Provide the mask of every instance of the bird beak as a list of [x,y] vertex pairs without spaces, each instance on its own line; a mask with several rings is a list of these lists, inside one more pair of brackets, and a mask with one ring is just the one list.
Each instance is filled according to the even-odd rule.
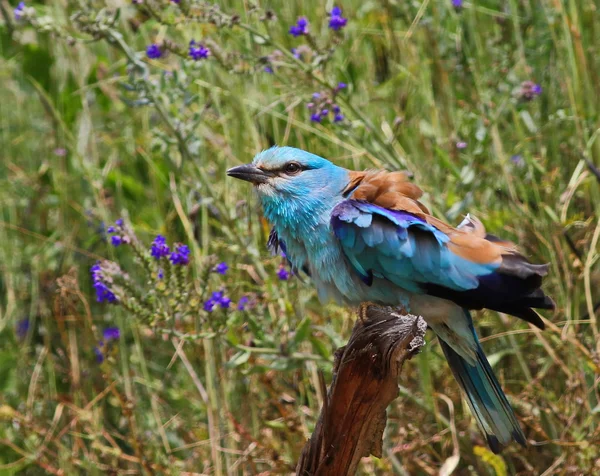
[[233,167],[227,171],[227,175],[236,178],[250,182],[256,185],[266,183],[270,179],[273,174],[268,171],[263,170],[251,164],[246,164],[241,166]]

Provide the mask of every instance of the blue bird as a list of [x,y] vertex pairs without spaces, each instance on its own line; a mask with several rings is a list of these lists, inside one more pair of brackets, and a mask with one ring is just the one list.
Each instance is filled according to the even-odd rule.
[[555,303],[540,289],[542,278],[548,271],[548,265],[534,265],[520,254],[514,245],[487,233],[480,221],[468,215],[456,229],[433,217],[419,199],[423,192],[401,172],[371,171],[349,171],[309,152],[289,147],[273,147],[256,155],[252,163],[228,169],[227,175],[254,183],[267,220],[274,226],[269,242],[274,248],[281,247],[297,272],[302,270],[312,277],[322,301],[335,300],[343,304],[355,306],[368,302],[401,307],[423,317],[438,337],[443,351],[455,377],[465,394],[471,410],[492,451],[497,453],[513,439],[525,447],[526,438],[483,352],[473,325],[470,310],[487,308],[519,317],[543,329],[545,324],[532,308],[553,309]]

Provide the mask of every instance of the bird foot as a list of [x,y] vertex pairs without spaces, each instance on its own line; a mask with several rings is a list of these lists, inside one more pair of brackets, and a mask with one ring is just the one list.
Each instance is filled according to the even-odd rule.
[[369,301],[365,301],[367,302],[362,302],[359,306],[357,314],[358,314],[358,317],[363,325],[365,325],[368,320],[368,314],[367,316],[368,308],[372,306],[377,306],[377,304],[373,302]]

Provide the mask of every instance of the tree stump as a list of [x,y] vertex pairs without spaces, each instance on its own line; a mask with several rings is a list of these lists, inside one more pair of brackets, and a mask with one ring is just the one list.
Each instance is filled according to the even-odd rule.
[[361,318],[357,320],[348,344],[336,351],[332,383],[313,434],[303,449],[296,471],[297,476],[338,476],[355,474],[360,458],[371,455],[382,457],[382,438],[386,423],[386,408],[398,395],[398,381],[404,361],[416,354],[424,343],[424,335],[428,326],[421,317],[401,313],[400,309],[366,304],[361,310]]

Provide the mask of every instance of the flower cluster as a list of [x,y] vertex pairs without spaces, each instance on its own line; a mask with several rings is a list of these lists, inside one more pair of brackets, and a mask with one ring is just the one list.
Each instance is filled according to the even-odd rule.
[[105,302],[113,303],[117,301],[117,298],[113,292],[112,292],[104,278],[102,267],[100,262],[96,262],[90,269],[92,279],[94,288],[96,293],[97,302],[101,303],[107,301]]
[[192,59],[196,61],[208,58],[210,54],[210,49],[201,44],[196,42],[195,40],[191,40],[189,46],[189,55]]
[[299,17],[295,25],[291,26],[288,32],[295,37],[301,36],[303,35],[307,35],[309,31],[309,23],[306,17]]
[[519,94],[520,98],[525,101],[530,101],[542,94],[542,87],[538,84],[532,81],[525,81],[521,84]]
[[329,14],[330,18],[329,23],[329,28],[335,31],[338,31],[345,27],[347,23],[347,19],[342,17],[342,11],[340,7],[334,6]]
[[14,16],[17,21],[21,20],[24,16],[26,7],[25,2],[21,1],[14,9]]
[[185,266],[189,264],[190,250],[187,245],[179,244],[171,254],[169,258],[172,264],[175,265]]
[[285,267],[282,263],[279,268],[277,272],[277,277],[278,275],[279,280],[284,281],[288,280],[291,274],[288,270],[287,271]]
[[312,122],[320,122],[324,119],[331,113],[333,116],[333,122],[339,123],[344,120],[344,116],[341,111],[339,105],[335,104],[335,98],[339,92],[347,87],[346,83],[339,82],[332,94],[315,92],[312,97],[312,101],[306,105],[310,112],[310,118]]
[[463,0],[452,0],[452,6],[458,11],[462,9],[463,7]]
[[152,59],[156,59],[160,58],[163,54],[162,50],[158,44],[150,44],[146,49],[146,54],[148,58]]
[[170,252],[170,248],[166,243],[166,238],[161,235],[157,235],[152,244],[150,251],[151,255],[154,259],[159,260],[160,258],[168,256]]
[[98,341],[98,346],[94,348],[94,352],[98,363],[102,363],[103,362],[108,351],[112,341],[118,340],[120,337],[120,331],[118,327],[109,327],[104,330],[103,335],[103,340]]
[[231,303],[231,299],[225,295],[221,289],[220,291],[216,291],[212,293],[211,297],[203,304],[203,309],[208,312],[212,312],[217,305],[224,309],[228,309]]
[[124,223],[123,219],[117,219],[114,226],[109,226],[106,231],[114,236],[111,236],[111,242],[112,246],[117,247],[124,243],[128,243],[129,239],[124,232]]

